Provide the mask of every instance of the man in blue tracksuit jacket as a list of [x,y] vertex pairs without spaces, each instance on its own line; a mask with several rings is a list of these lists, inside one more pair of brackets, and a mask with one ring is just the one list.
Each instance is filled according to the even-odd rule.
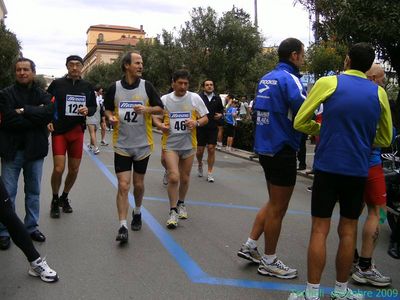
[[[259,160],[264,171],[269,193],[269,200],[260,210],[257,215],[251,232],[247,241],[238,252],[238,256],[259,263],[258,273],[262,275],[274,276],[280,278],[288,279],[297,277],[297,270],[287,266],[277,258],[276,249],[281,229],[282,220],[285,215],[296,181],[296,151],[298,150],[301,137],[301,133],[294,130],[293,125],[294,116],[306,98],[306,92],[300,80],[299,69],[304,62],[304,46],[301,41],[294,38],[289,38],[281,42],[278,50],[279,62],[274,70],[262,77],[258,85],[255,104],[253,108],[256,112],[255,147],[255,152],[259,154]],[[265,237],[265,254],[262,259],[256,248],[256,242],[264,231]]]

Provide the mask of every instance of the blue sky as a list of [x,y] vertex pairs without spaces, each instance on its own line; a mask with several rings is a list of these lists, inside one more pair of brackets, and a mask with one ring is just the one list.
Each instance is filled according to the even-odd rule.
[[[171,31],[175,28],[179,29],[186,21],[190,20],[190,12],[193,7],[205,7],[210,6],[218,12],[220,16],[234,5],[245,10],[254,18],[254,0],[213,0],[170,0],[166,1],[158,0],[148,0],[144,1],[132,0],[71,0],[67,1],[47,0],[4,0],[8,13],[5,23],[8,28],[15,33],[21,42],[23,54],[36,62],[38,74],[61,76],[65,73],[65,58],[71,54],[77,54],[83,57],[86,53],[86,32],[90,25],[103,24],[129,26],[139,28],[142,24],[148,37],[154,37],[164,29]],[[293,6],[293,0],[258,0],[258,19],[259,27],[266,40],[265,46],[277,44],[283,39],[290,36],[298,38],[308,45],[310,36],[308,13],[300,4]]]

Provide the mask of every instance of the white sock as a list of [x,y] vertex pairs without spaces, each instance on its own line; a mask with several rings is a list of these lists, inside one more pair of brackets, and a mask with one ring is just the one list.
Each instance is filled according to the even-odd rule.
[[249,237],[245,244],[251,248],[251,249],[255,249],[257,246],[257,241],[252,239]]
[[135,215],[141,214],[141,206],[139,207],[135,207],[134,212]]
[[307,281],[307,285],[306,289],[305,294],[307,298],[307,299],[314,300],[320,299],[319,296],[319,292],[320,284],[312,284],[308,282]]
[[127,220],[126,219],[124,220],[120,220],[120,227],[125,226],[123,227],[128,228],[127,224]]
[[334,291],[339,294],[341,295],[345,295],[347,291],[347,288],[348,282],[341,283],[341,282],[336,281]]
[[262,259],[264,260],[266,264],[270,264],[274,262],[277,257],[277,255],[276,254],[270,255],[268,255],[264,254]]

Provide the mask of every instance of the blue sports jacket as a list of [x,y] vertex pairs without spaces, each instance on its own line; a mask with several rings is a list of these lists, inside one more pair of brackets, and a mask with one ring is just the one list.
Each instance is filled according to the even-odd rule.
[[297,67],[287,62],[280,61],[277,65],[275,69],[262,77],[258,85],[256,99],[254,107],[257,116],[256,123],[255,141],[254,152],[266,155],[273,155],[278,152],[286,145],[297,151],[298,150],[301,137],[301,133],[297,131],[293,128],[293,122],[296,114],[306,97],[306,92],[300,80],[301,76]]

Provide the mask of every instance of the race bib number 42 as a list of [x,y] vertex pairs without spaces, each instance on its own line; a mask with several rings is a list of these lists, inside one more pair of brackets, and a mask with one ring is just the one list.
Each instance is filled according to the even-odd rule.
[[175,112],[173,113],[169,113],[170,123],[170,128],[171,132],[176,134],[187,133],[188,131],[187,127],[186,126],[186,120],[191,118],[191,112]]
[[86,105],[86,96],[82,95],[68,95],[67,93],[66,98],[65,116],[83,116],[81,115],[80,115],[78,109]]
[[138,114],[134,111],[134,107],[137,105],[143,105],[143,102],[139,101],[121,101],[119,104],[119,116],[120,122],[131,126],[143,125],[144,121],[143,114]]

